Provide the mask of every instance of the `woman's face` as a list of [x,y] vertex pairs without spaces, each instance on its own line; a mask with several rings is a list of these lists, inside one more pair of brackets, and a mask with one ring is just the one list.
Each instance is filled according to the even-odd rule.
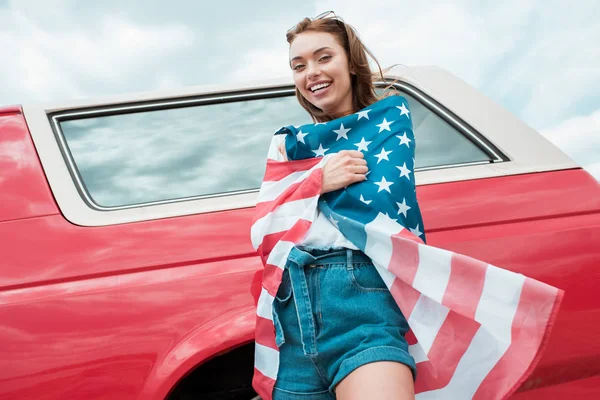
[[326,113],[337,117],[354,112],[352,102],[352,93],[348,57],[342,46],[336,40],[332,34],[321,32],[305,32],[298,35],[290,45],[290,65],[292,69],[295,85],[303,96],[312,104]]

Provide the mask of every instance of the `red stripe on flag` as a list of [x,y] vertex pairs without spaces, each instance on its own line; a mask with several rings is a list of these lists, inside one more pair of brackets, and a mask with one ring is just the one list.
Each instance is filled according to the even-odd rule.
[[414,345],[418,343],[418,342],[414,333],[411,328],[409,330],[405,335],[405,340],[406,340],[408,345]]
[[427,376],[427,379],[418,379],[415,383],[415,392],[418,393],[443,388],[449,383],[461,359],[467,350],[479,328],[480,324],[455,312],[450,311],[439,330],[427,355],[428,361],[418,368],[418,376]]
[[258,203],[256,206],[253,222],[255,222],[275,210],[281,205],[288,202],[314,197],[320,194],[321,190],[321,183],[322,169],[315,169],[304,181],[291,185],[285,190],[275,199],[271,201]]
[[309,159],[286,161],[286,162],[271,160],[267,160],[266,170],[263,182],[274,181],[278,181],[284,178],[290,174],[296,172],[309,170],[320,162],[322,158],[309,158]]
[[419,243],[416,237],[411,233],[407,233],[407,230],[404,229],[396,234],[391,236],[392,246],[392,254],[388,269],[392,273],[401,280],[410,285],[413,283],[419,264]]
[[275,380],[268,377],[262,374],[258,369],[254,368],[254,374],[252,382],[252,385],[255,391],[260,395],[263,400],[272,400],[272,396],[273,388],[275,384]]
[[[453,253],[451,260],[451,270],[448,284],[444,293],[442,304],[450,309],[455,310],[468,317],[474,319],[477,308],[483,290],[487,268],[487,264],[469,257]],[[465,286],[470,289],[465,291]]]
[[[302,181],[289,186],[276,198],[274,200],[262,202],[257,203],[255,209],[254,222],[265,216],[269,213],[275,210],[277,207],[286,202],[292,201],[301,200],[305,198],[304,193],[297,193],[297,189],[306,181]],[[310,197],[315,197],[313,196],[307,196]],[[307,179],[311,177],[309,176]]]
[[274,326],[273,321],[259,316],[257,316],[255,332],[255,342],[264,346],[269,347],[273,349],[278,350],[276,343],[275,336],[275,330]]
[[271,264],[266,264],[264,268],[263,275],[262,285],[273,298],[276,294],[280,284],[282,280],[283,273],[283,269]]
[[300,241],[306,235],[311,225],[311,221],[301,219],[296,222],[292,228],[288,230],[270,234],[264,236],[262,242],[257,250],[263,261],[266,264],[268,256],[275,246],[280,240],[296,243]]
[[555,320],[562,297],[563,292],[538,281],[526,278],[523,285],[515,317],[512,324],[511,337],[511,344],[503,356],[486,377],[472,399],[508,398],[523,383],[532,372],[540,358],[547,341],[551,328]]
[[398,305],[405,318],[408,320],[418,300],[421,295],[415,288],[407,284],[403,281],[396,278],[390,288],[390,292]]

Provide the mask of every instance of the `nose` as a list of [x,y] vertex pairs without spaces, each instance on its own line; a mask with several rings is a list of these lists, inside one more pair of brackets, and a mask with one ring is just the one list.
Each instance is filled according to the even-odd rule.
[[308,79],[311,79],[320,74],[320,69],[318,64],[317,63],[309,62],[307,65],[307,75]]

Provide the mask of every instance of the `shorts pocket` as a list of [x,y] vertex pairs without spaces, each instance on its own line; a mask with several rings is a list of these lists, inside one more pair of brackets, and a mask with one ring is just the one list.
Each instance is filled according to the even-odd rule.
[[389,291],[385,283],[372,263],[363,263],[359,264],[354,264],[353,268],[349,269],[348,270],[352,284],[358,290],[366,292],[387,292]]

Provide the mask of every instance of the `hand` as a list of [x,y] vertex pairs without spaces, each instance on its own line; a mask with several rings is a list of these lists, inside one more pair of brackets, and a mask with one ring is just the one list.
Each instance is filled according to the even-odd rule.
[[285,142],[283,142],[278,145],[278,149],[281,155],[283,156],[284,160],[284,161],[288,161],[287,154],[285,147]]
[[353,150],[342,150],[330,158],[323,168],[322,177],[322,184],[321,195],[350,185],[354,183],[366,180],[366,174],[368,171],[367,163],[362,152]]

